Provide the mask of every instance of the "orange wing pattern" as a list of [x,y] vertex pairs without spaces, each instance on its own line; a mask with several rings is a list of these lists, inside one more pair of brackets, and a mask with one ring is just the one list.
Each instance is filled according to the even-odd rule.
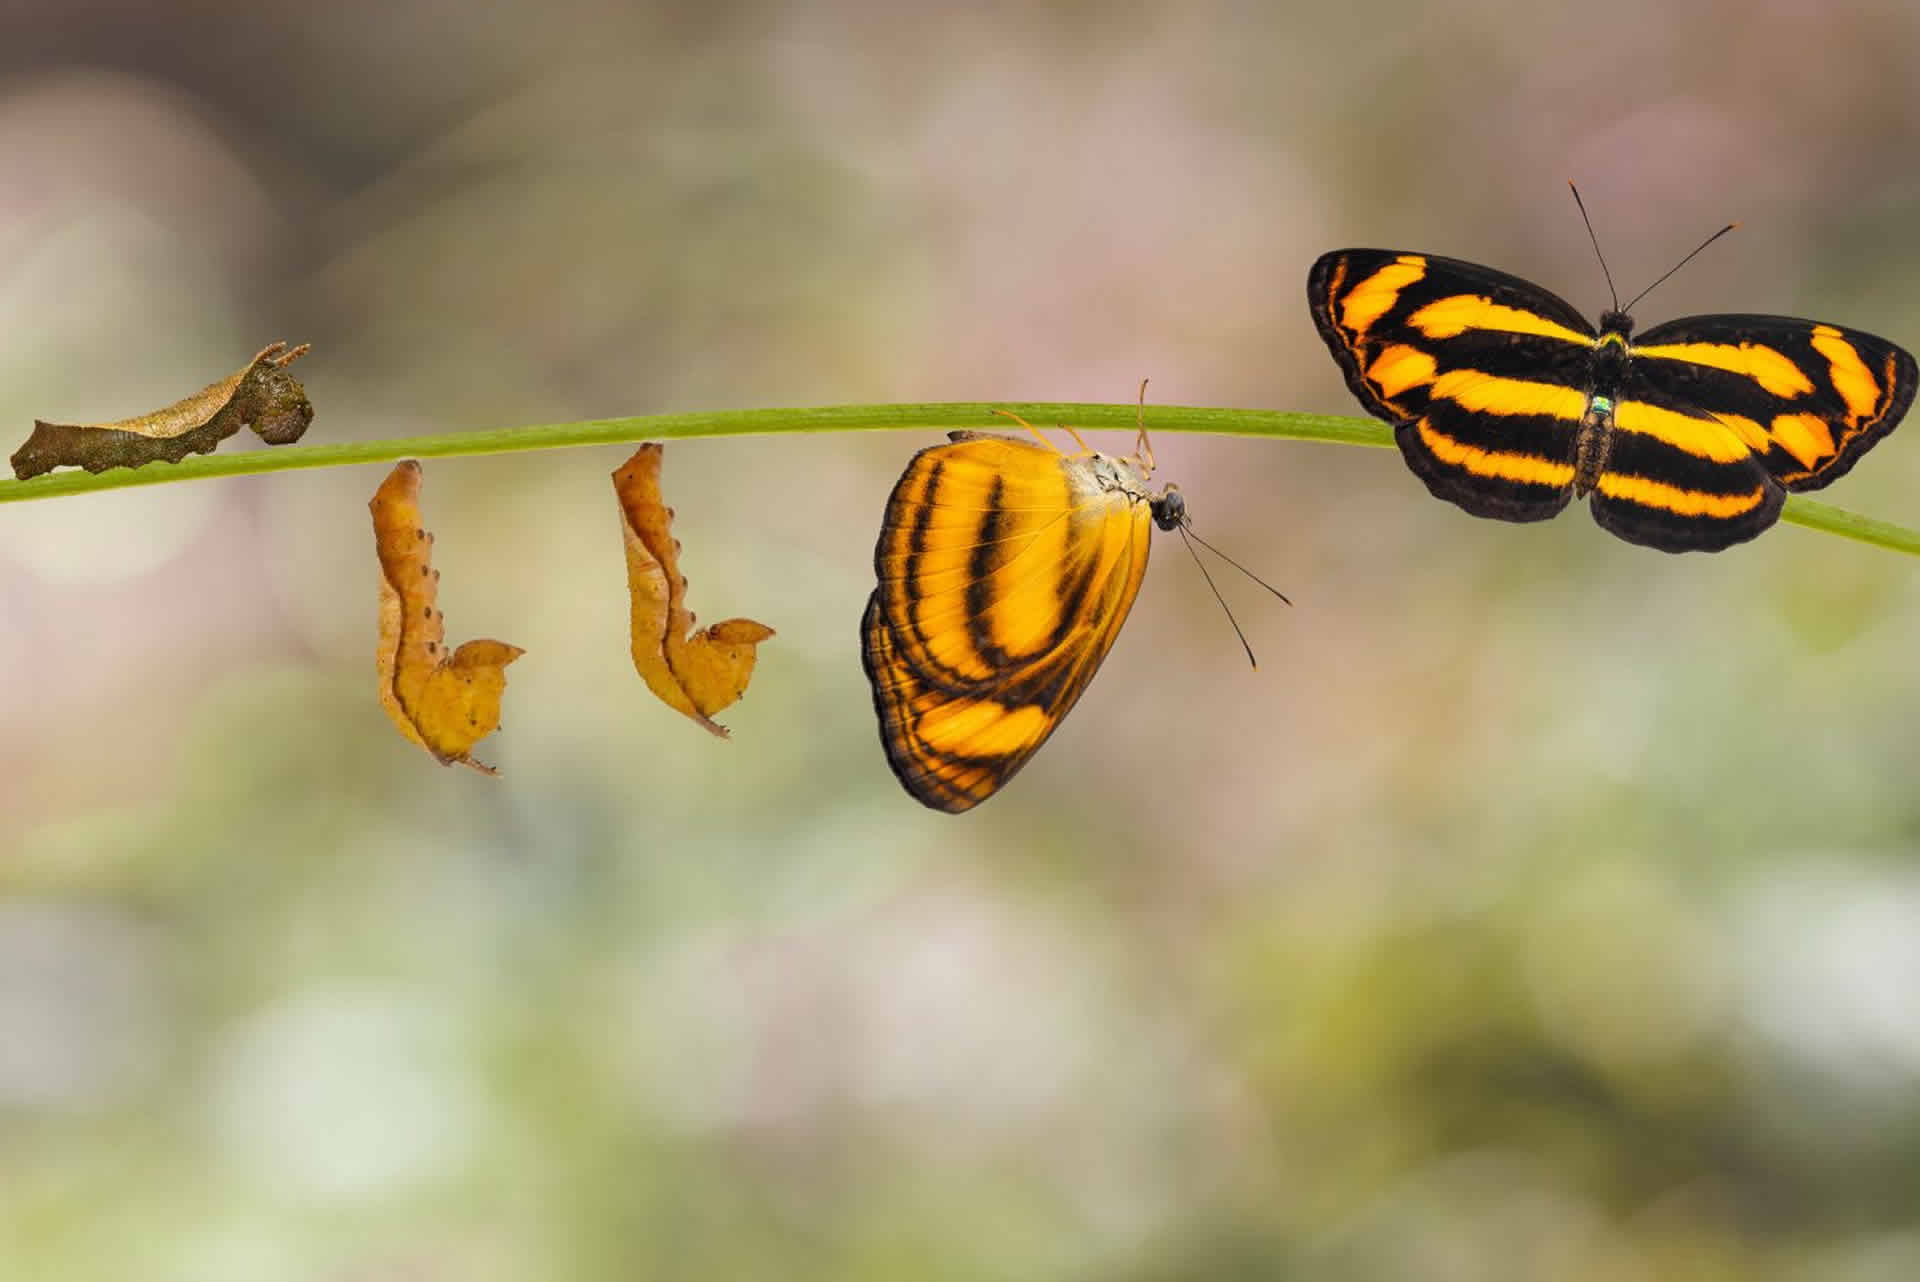
[[910,794],[935,810],[964,812],[992,795],[1030,759],[1078,700],[1118,635],[1145,575],[1156,499],[1145,489],[1145,469],[1133,461],[1094,453],[1069,456],[1043,445],[1011,437],[956,432],[950,442],[917,453],[892,492],[874,556],[878,581],[862,623],[863,654],[889,763]]

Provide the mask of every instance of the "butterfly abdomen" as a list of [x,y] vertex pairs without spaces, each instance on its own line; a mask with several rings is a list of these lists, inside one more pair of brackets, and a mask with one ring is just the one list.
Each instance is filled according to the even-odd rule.
[[1576,496],[1584,498],[1595,488],[1610,456],[1613,431],[1613,397],[1597,394],[1590,397],[1587,409],[1581,420],[1576,434],[1573,482]]

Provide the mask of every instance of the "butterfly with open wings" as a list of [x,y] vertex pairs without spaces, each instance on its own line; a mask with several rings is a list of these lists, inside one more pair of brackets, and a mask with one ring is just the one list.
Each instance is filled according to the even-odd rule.
[[1308,291],[1313,319],[1356,396],[1374,415],[1393,423],[1400,452],[1433,494],[1479,516],[1523,523],[1551,518],[1576,497],[1588,497],[1597,523],[1629,542],[1672,552],[1721,549],[1755,537],[1778,520],[1787,492],[1817,489],[1835,480],[1896,426],[1914,398],[1917,366],[1908,351],[1872,334],[1804,319],[1749,314],[1703,315],[1667,322],[1636,336],[1626,307],[1604,311],[1597,329],[1566,301],[1537,285],[1484,266],[1431,254],[1348,248],[1323,255],[1310,269]]

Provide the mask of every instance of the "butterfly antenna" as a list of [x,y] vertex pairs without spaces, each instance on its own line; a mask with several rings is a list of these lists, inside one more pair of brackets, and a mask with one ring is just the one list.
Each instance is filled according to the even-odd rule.
[[1623,311],[1630,311],[1635,305],[1655,288],[1676,273],[1702,251],[1721,237],[1739,226],[1738,221],[1725,226],[1711,235],[1677,264],[1634,298]]
[[1607,283],[1615,312],[1621,311],[1618,295],[1598,243],[1597,238],[1582,199],[1575,184],[1569,179],[1569,186],[1583,219]]
[[1218,557],[1286,604],[1291,605],[1290,599],[1229,556],[1209,543],[1196,533],[1191,532],[1190,523],[1183,523],[1182,528],[1183,532]]
[[1237,636],[1240,640],[1254,670],[1258,671],[1258,664],[1251,647],[1214,581],[1192,545],[1191,538],[1187,526],[1183,523],[1177,527],[1188,547],[1189,552],[1226,615]]

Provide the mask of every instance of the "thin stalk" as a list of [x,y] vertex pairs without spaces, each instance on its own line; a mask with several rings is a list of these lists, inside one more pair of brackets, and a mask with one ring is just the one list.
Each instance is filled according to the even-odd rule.
[[1789,496],[1782,517],[1783,521],[1914,556],[1920,556],[1920,533],[1902,526],[1865,516],[1822,502],[1797,496]]
[[[395,462],[404,458],[464,457],[642,441],[800,432],[811,433],[882,430],[998,429],[997,410],[1010,411],[1040,426],[1069,423],[1081,429],[1133,430],[1137,411],[1134,405],[1066,403],[965,402],[759,409],[650,415],[448,433],[431,436],[243,450],[96,474],[67,469],[25,481],[0,480],[0,504],[175,482],[326,467]],[[1393,445],[1391,428],[1377,420],[1272,411],[1153,405],[1148,412],[1149,428],[1156,433],[1188,432],[1383,447]],[[1920,532],[1793,495],[1782,514],[1786,522],[1920,557]]]
[[[657,440],[783,433],[883,430],[1006,429],[1006,420],[993,412],[1006,409],[1040,426],[1069,422],[1078,428],[1134,430],[1138,408],[1132,405],[991,402],[779,408],[653,415],[447,433],[430,436],[240,450],[94,474],[67,469],[25,481],[0,480],[0,502],[21,501],[180,481],[324,467],[396,462],[404,458],[461,457]],[[1393,444],[1390,429],[1375,420],[1264,411],[1158,406],[1148,409],[1149,428],[1156,432],[1198,432],[1385,446]]]

